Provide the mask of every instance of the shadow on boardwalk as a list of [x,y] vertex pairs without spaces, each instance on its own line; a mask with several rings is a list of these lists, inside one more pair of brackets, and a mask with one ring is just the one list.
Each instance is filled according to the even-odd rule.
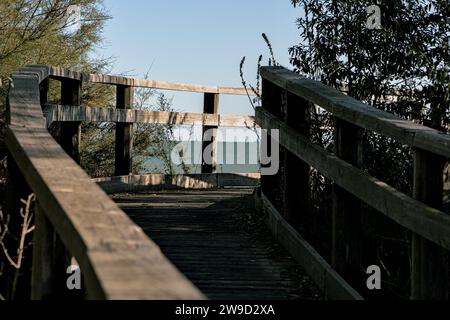
[[120,194],[113,197],[125,212],[158,244],[165,255],[210,299],[323,299],[322,295],[307,275],[285,250],[276,243],[254,210],[251,190],[232,190],[209,191],[196,190],[184,191],[169,191],[133,194]]

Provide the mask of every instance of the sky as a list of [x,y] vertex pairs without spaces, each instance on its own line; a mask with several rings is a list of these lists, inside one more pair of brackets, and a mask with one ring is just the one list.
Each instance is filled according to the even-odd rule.
[[[299,42],[299,34],[295,21],[301,14],[300,9],[292,6],[289,0],[169,0],[104,0],[104,4],[112,19],[107,22],[104,31],[104,43],[94,53],[98,56],[115,58],[113,73],[142,78],[144,73],[149,70],[151,79],[156,80],[218,86],[227,86],[240,87],[239,65],[242,57],[246,55],[245,75],[247,82],[255,83],[257,58],[262,53],[266,64],[269,57],[269,52],[261,36],[263,32],[267,34],[272,44],[277,61],[283,65],[289,67],[289,59],[288,48]],[[202,112],[202,94],[165,92],[172,101],[175,111]],[[253,114],[254,112],[246,96],[237,97],[220,95],[219,114]]]

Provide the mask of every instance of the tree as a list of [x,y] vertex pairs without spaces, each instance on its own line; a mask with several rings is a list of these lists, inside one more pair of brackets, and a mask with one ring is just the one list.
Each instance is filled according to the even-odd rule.
[[[9,0],[0,2],[0,77],[2,85],[0,87],[0,125],[4,124],[5,99],[8,91],[8,79],[10,74],[26,64],[43,64],[56,65],[76,70],[82,70],[88,72],[100,72],[109,66],[111,60],[92,60],[89,55],[101,41],[101,33],[104,22],[109,18],[100,0]],[[24,299],[29,298],[31,244],[27,239],[31,238],[33,227],[33,215],[31,202],[30,198],[25,200],[27,206],[21,210],[31,214],[22,214],[23,222],[17,214],[2,210],[0,214],[0,242],[2,250],[0,250],[0,298],[13,299],[17,298]],[[95,96],[97,101],[105,101],[111,98],[111,91],[95,92],[96,87],[88,85],[84,90],[84,96],[89,97]],[[68,14],[70,8],[80,8],[82,22],[78,29],[74,28]],[[4,154],[3,137],[0,135],[0,154],[3,160]],[[55,100],[59,95],[57,87],[53,87],[51,99]],[[0,188],[4,192],[4,178],[2,174]],[[0,194],[0,202],[4,202],[4,194]],[[28,227],[24,229],[17,226],[21,223]]]
[[[355,98],[380,109],[443,131],[449,131],[450,80],[449,76],[450,62],[449,42],[450,38],[450,5],[448,0],[350,0],[291,0],[292,5],[303,8],[304,14],[297,22],[300,32],[300,42],[289,49],[292,64],[297,72],[343,91]],[[412,193],[412,153],[409,147],[371,132],[363,132],[364,170],[408,194]],[[380,221],[375,214],[366,214],[366,236],[371,237],[377,252],[376,257],[391,277],[389,286],[394,296],[408,297],[408,256],[408,234],[403,228],[395,227],[388,221]],[[381,16],[381,28],[368,28],[367,23],[370,13],[365,9],[374,4],[379,5]],[[322,112],[321,125],[324,121],[332,127],[332,119],[326,112]],[[329,137],[329,131],[320,132],[319,141]],[[403,258],[393,257],[391,251],[402,252]],[[327,199],[325,193],[317,199]]]
[[[292,0],[293,6],[302,6],[306,15],[297,21],[301,34],[301,43],[290,48],[291,61],[297,71],[331,86],[338,88],[346,87],[350,95],[382,109],[407,118],[421,121],[443,130],[448,128],[448,106],[450,99],[449,74],[450,64],[450,52],[449,48],[450,30],[449,26],[450,4],[445,0],[428,0],[412,1],[406,0],[380,1],[382,29],[366,28],[367,17],[366,8],[374,2],[370,0]],[[395,102],[388,98],[393,96],[399,97]]]

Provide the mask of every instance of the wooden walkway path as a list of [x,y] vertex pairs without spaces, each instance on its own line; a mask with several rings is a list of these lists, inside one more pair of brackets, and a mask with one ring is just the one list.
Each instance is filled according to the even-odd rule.
[[203,191],[198,190],[172,191],[132,194],[119,194],[112,197],[119,205],[160,247],[166,257],[183,273],[210,299],[318,299],[322,296],[310,279],[286,251],[276,244],[271,235],[253,213],[251,190],[231,190]]

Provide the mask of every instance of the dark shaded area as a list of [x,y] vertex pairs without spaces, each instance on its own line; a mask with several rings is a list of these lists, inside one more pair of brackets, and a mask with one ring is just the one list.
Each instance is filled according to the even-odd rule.
[[324,298],[310,279],[288,253],[276,243],[260,218],[255,213],[250,190],[198,191],[168,191],[156,193],[126,194],[117,195],[113,198],[121,207],[161,248],[164,254],[210,299],[319,299]]

